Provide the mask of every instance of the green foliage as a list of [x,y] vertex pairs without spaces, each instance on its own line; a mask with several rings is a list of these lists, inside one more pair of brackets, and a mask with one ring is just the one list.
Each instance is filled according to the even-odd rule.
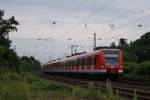
[[124,69],[124,73],[132,74],[136,74],[137,69],[139,69],[139,67],[140,67],[138,63],[134,62],[125,62],[124,64],[125,68]]
[[75,100],[77,100],[78,97],[79,100],[122,100],[122,98],[117,95],[114,95],[110,81],[109,83],[108,81],[105,91],[101,91],[100,88],[102,87],[98,88],[97,87],[92,84],[94,83],[90,83],[86,89],[85,88],[81,88],[77,87],[73,89],[73,96],[77,98]]
[[119,39],[119,43],[118,47],[123,49],[124,48],[128,48],[129,46],[128,42],[127,44],[127,39],[123,38],[121,38]]
[[42,71],[40,62],[33,57],[31,56],[32,57],[23,56],[22,58],[21,56],[20,62],[19,69],[18,67],[19,71],[24,72],[24,71],[27,72],[37,72]]
[[129,47],[128,51],[129,52],[137,56],[138,58],[138,62],[142,62],[148,60],[150,60],[150,32],[149,32],[145,33],[145,34],[140,37],[142,38],[135,40],[137,41],[133,41],[130,45],[130,49]]
[[9,82],[3,85],[2,89],[1,87],[0,94],[1,94],[0,97],[1,100],[30,100],[31,98],[31,93],[30,88],[28,84],[24,82],[19,82],[21,81],[17,82],[16,81],[12,82],[11,83]]
[[99,100],[101,97],[101,92],[102,91],[98,90],[99,89],[92,84],[94,83],[91,83],[89,84],[87,89],[88,89],[86,94],[87,96],[86,95],[86,100]]
[[123,51],[123,59],[125,62],[129,62],[127,61],[131,62],[132,61],[137,62],[138,61],[138,57],[134,54],[129,52]]
[[0,74],[1,72],[0,77],[0,99],[3,100],[30,100],[31,96],[30,97],[31,93],[30,86],[24,81],[24,77],[21,76],[16,73],[12,72],[12,68],[10,71],[10,69],[6,70],[6,67],[5,69],[1,69]]
[[133,100],[138,100],[136,90],[134,90],[134,95]]
[[67,85],[42,79],[30,73],[18,74],[14,72],[13,71],[8,69],[9,72],[6,71],[6,69],[1,69],[0,72],[0,100],[31,100],[33,99],[38,100],[42,100],[48,97],[49,96],[50,98],[54,98],[53,100],[59,99],[60,100],[64,97],[71,95],[72,89],[73,88],[68,85]]
[[129,76],[129,74],[135,76],[145,76],[145,77],[150,75],[150,70],[149,72],[150,68],[150,32],[148,32],[146,33],[140,37],[141,38],[134,41],[130,42],[130,46],[125,48],[123,48],[123,59],[125,62],[124,67],[125,65],[125,69],[124,72],[128,74]]
[[11,42],[9,39],[4,37],[0,36],[0,45],[6,48],[10,48]]
[[124,73],[131,75],[145,76],[146,76],[150,75],[150,61],[145,61],[141,63],[131,62],[125,62],[124,64],[125,68],[124,69]]
[[47,93],[47,92],[52,91],[56,91],[54,92],[59,91],[60,93],[60,91],[64,93],[67,91],[67,92],[71,93],[72,92],[72,88],[67,85],[59,83],[47,81],[48,80],[41,79],[36,77],[32,77],[31,80],[30,84],[32,84],[32,91],[37,93],[38,91],[39,93],[43,91]]
[[7,19],[5,19],[4,14],[5,16],[4,10],[0,10],[0,45],[6,47],[6,48],[10,48],[10,44],[11,42],[8,37],[8,34],[13,31],[17,31],[17,27],[16,26],[20,24],[16,21],[14,16],[11,17]]
[[36,75],[29,73],[27,73],[19,74],[13,71],[9,68],[7,70],[3,68],[1,69],[0,70],[0,100],[50,100],[48,99],[57,100],[98,100],[121,100],[121,98],[117,96],[114,95],[110,84],[108,85],[106,91],[103,91],[103,92],[98,88],[93,85],[93,83],[89,84],[87,88],[85,88],[77,87],[61,83],[47,80],[41,78],[36,76]]
[[[140,37],[141,38],[134,41],[131,41],[130,44],[128,44],[125,38],[121,38],[119,39],[119,43],[116,47],[121,48],[123,51],[123,57],[125,62],[131,61],[138,62],[142,62],[148,60],[150,60],[150,32],[148,32],[146,33]],[[115,44],[113,41],[111,44],[111,47],[115,47]]]
[[10,49],[11,41],[10,41],[8,36],[9,32],[16,31],[17,31],[17,30],[16,26],[20,24],[16,21],[14,16],[13,16],[9,18],[5,19],[4,14],[5,16],[4,11],[5,10],[0,10],[0,67],[2,66],[9,67],[13,67],[18,65],[19,63],[19,58],[14,50]]
[[110,47],[115,48],[117,47],[115,43],[116,42],[112,42],[110,46]]
[[26,71],[27,72],[36,72],[40,70],[41,70],[41,65],[39,61],[38,61],[33,57],[28,57],[24,56],[20,58],[13,49],[10,49],[11,41],[10,41],[8,36],[10,32],[15,31],[17,31],[17,27],[15,26],[19,25],[18,21],[16,20],[14,16],[13,16],[9,18],[5,19],[4,15],[4,10],[0,10],[0,67],[5,67],[9,68],[8,67],[13,69],[14,68],[16,69],[18,73]]
[[150,45],[150,32],[149,32],[145,33],[145,34],[141,36],[141,38],[136,40],[136,41],[133,42],[131,46],[135,46],[146,45]]
[[150,75],[150,61],[144,61],[146,62],[142,62],[137,70],[137,74],[140,75]]
[[18,65],[19,65],[19,58],[16,53],[13,49],[8,49],[3,46],[0,46],[0,52],[1,50],[0,55],[1,55],[0,58],[0,66],[1,64],[0,68],[1,66],[10,67],[14,67]]
[[101,90],[95,89],[97,88],[92,85],[89,85],[87,89],[81,88],[78,87],[74,88],[73,92],[73,96],[84,100],[100,100],[102,96],[101,92],[99,91]]
[[146,60],[150,60],[150,45],[141,45],[137,46],[134,46],[130,48],[130,52],[136,55],[137,55],[138,59],[138,62],[142,62]]
[[8,36],[8,33],[13,31],[17,31],[17,30],[16,26],[20,24],[16,21],[14,16],[11,17],[7,19],[4,18],[5,12],[4,14],[4,10],[0,10],[0,36],[1,38],[0,39],[5,38],[9,37]]

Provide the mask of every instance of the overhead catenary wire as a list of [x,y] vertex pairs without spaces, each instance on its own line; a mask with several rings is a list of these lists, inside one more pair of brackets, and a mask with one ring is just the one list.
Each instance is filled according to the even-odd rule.
[[[86,23],[86,27],[87,26],[87,22],[84,21],[86,21],[98,12],[99,12],[111,4],[115,1],[117,0],[110,0],[110,1],[106,3],[100,7],[93,11],[87,16],[81,19],[80,21],[81,22],[77,23],[74,25],[73,26],[74,29],[77,25],[78,26],[79,23],[81,23]],[[68,31],[66,32],[67,34],[68,32]],[[70,32],[70,29],[69,31]]]
[[111,0],[109,1],[102,6],[93,11],[91,14],[81,20],[81,22],[82,22],[89,19],[90,18],[94,15],[102,10],[111,4],[115,1],[117,0]]
[[[116,0],[112,0],[108,2],[102,6],[93,11],[90,15],[80,20],[82,21],[80,23],[81,23],[84,22],[84,25],[85,29],[89,28],[87,27],[88,25],[88,23],[83,21],[85,20],[89,20],[87,19],[91,17],[98,12],[106,7],[115,1]],[[112,21],[117,20],[118,20],[122,18],[126,18],[129,17],[127,15],[121,16],[123,15],[116,17],[115,17],[111,19],[103,21],[106,22],[104,23],[114,20]],[[129,16],[134,15],[141,13],[146,9],[150,7],[146,7],[142,9],[141,9],[137,12],[133,13],[130,15]],[[79,24],[79,23],[77,23],[72,27],[75,28],[75,26]],[[72,22],[71,24],[73,24]],[[67,31],[66,33],[68,33]],[[116,27],[115,26],[115,28],[116,28]],[[69,31],[70,33],[70,30]]]
[[[98,12],[100,11],[96,11],[96,10],[92,12],[91,15],[88,16],[81,20],[81,22],[84,22],[85,23],[85,28],[87,28],[87,22],[85,22],[83,21],[87,20],[97,13]],[[136,22],[142,19],[143,18],[138,18],[140,19],[137,19],[132,22],[127,23],[119,26],[120,27],[114,27],[120,29],[131,24],[131,23]],[[114,20],[118,20],[119,19],[129,17],[127,16],[122,16],[121,18],[121,16],[117,18]],[[143,12],[143,9],[141,9],[141,11],[139,13]],[[78,24],[79,23],[75,24],[78,25]],[[113,1],[115,0],[110,0]],[[110,2],[110,4],[111,4],[111,3]],[[106,7],[107,7],[107,6],[106,5]],[[138,13],[138,12],[137,11],[137,13]],[[93,15],[92,14],[93,12]],[[134,13],[133,14],[134,16]],[[135,14],[136,16],[136,13]],[[109,19],[109,21],[110,21],[110,20]],[[74,28],[74,27],[73,26],[73,28]],[[109,32],[108,31],[108,33],[109,33]],[[105,34],[105,33],[104,32],[104,34]]]
[[[117,27],[114,28],[117,29],[115,28],[120,29],[124,27],[128,26],[133,23],[141,20],[150,15],[150,13],[148,14],[143,16],[129,22],[125,24],[121,25]],[[111,30],[109,30],[107,31],[102,33],[101,35],[103,35],[107,33],[107,34],[111,32]]]

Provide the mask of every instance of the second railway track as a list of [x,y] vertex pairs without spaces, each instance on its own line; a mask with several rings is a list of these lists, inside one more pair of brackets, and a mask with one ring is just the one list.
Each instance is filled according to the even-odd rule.
[[[139,100],[150,100],[150,88],[148,83],[150,82],[143,82],[143,84],[141,80],[141,82],[136,80],[136,81],[129,80],[125,79],[126,80],[120,79],[122,80],[112,81],[111,84],[112,88],[114,93],[126,98],[130,99],[131,100],[135,95],[135,93],[138,99]],[[102,90],[105,90],[107,86],[107,82],[105,81],[98,81],[85,79],[73,78],[64,77],[56,76],[52,76],[43,74],[41,75],[44,79],[45,78],[49,80],[59,81],[65,83],[73,85],[76,85],[85,87],[87,86],[92,82],[94,86],[96,86]]]

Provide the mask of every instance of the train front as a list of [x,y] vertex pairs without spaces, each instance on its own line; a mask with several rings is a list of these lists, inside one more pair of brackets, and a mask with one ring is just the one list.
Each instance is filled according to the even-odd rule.
[[124,73],[123,72],[123,68],[122,55],[122,51],[119,49],[103,49],[103,60],[105,68],[107,71],[107,75],[116,75]]

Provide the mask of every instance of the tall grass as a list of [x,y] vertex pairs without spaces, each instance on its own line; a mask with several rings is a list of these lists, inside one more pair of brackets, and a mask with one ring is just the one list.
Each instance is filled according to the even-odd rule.
[[107,82],[107,86],[106,91],[102,91],[92,83],[91,83],[86,87],[88,88],[83,88],[76,86],[67,85],[62,83],[42,79],[33,74],[29,73],[23,73],[19,74],[14,71],[4,71],[3,69],[2,73],[0,70],[0,100],[41,100],[122,100],[118,95],[114,95],[113,92],[110,82]]
[[134,95],[133,100],[138,100],[137,96],[136,89],[134,91]]
[[[80,98],[82,100],[123,100],[123,98],[119,97],[118,94],[118,92],[115,96],[112,89],[111,82],[107,81],[107,85],[105,91],[103,91],[99,88],[93,85],[95,84],[91,83],[90,83],[87,88],[83,88],[77,87],[73,89],[72,94],[74,97],[74,98],[78,98],[78,99]],[[73,98],[72,100],[74,100]]]
[[0,96],[0,100],[30,100],[31,99],[31,95],[30,86],[24,82],[10,82],[12,83],[7,83],[4,85],[3,86],[1,89],[0,93],[1,95]]

